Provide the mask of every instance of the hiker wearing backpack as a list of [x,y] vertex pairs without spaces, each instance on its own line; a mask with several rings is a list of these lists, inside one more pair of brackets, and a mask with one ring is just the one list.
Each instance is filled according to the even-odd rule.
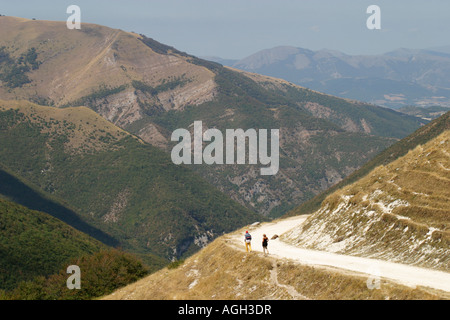
[[[263,236],[262,246],[263,248],[263,252],[265,256],[268,254],[269,254],[268,247],[267,249],[269,239],[266,235],[265,233]],[[266,252],[267,250],[267,254]]]
[[251,246],[251,238],[252,240],[251,236],[248,231],[246,231],[245,236],[245,240],[246,252],[252,251]]

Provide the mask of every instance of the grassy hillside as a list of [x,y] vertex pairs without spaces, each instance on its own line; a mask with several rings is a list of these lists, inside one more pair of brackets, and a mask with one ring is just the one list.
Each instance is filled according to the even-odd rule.
[[297,106],[282,105],[284,97],[271,94],[252,80],[233,71],[222,69],[216,78],[221,91],[216,101],[210,102],[194,107],[186,108],[183,112],[173,111],[154,116],[152,121],[170,132],[178,128],[190,128],[192,133],[191,125],[195,120],[202,119],[204,128],[216,128],[224,132],[228,128],[280,128],[280,171],[276,176],[262,177],[259,173],[260,166],[236,165],[211,165],[195,166],[194,170],[241,203],[262,214],[276,216],[285,212],[295,204],[308,199],[327,187],[335,183],[356,169],[375,154],[395,141],[394,139],[367,135],[348,131],[329,121],[312,116]]
[[0,199],[0,289],[12,289],[21,281],[31,280],[37,276],[46,276],[58,272],[63,263],[67,263],[71,259],[96,252],[102,249],[106,249],[105,245],[94,239],[43,212],[34,211],[12,202]]
[[305,88],[286,81],[262,75],[231,69],[250,78],[267,90],[270,95],[280,95],[281,90],[285,103],[294,103],[297,107],[315,117],[327,120],[350,132],[361,132],[377,136],[402,138],[416,130],[421,125],[428,122],[423,119],[413,119],[411,116],[402,114],[393,110],[354,100],[340,98]]
[[399,141],[377,155],[358,170],[356,171],[340,182],[306,202],[300,206],[286,213],[286,217],[302,214],[309,214],[319,209],[324,199],[335,191],[358,180],[366,175],[377,166],[386,165],[402,156],[419,145],[426,143],[445,131],[450,129],[450,112],[447,113],[429,123],[428,125],[422,127],[410,135]]
[[[4,83],[0,88],[0,95],[5,99],[24,98],[29,100],[42,101],[59,106],[76,101],[93,93],[104,87],[125,89],[133,80],[142,81],[151,86],[160,85],[162,79],[177,78],[182,76],[193,81],[176,91],[194,99],[202,99],[200,95],[205,92],[190,93],[194,87],[211,84],[213,90],[212,73],[203,68],[198,68],[175,56],[158,54],[139,41],[140,35],[98,25],[85,23],[81,30],[68,30],[65,22],[31,20],[4,16],[0,18],[0,47],[4,47],[3,52],[4,60],[17,61],[22,55],[26,55],[29,49],[33,48],[37,58],[30,57],[33,67],[17,71],[29,79],[14,87]],[[17,69],[23,66],[19,64]]]
[[300,246],[346,254],[370,257],[449,271],[450,261],[450,235],[449,228],[450,206],[450,129],[427,142],[416,147],[400,158],[385,165],[380,165],[359,180],[334,192],[326,198],[319,209],[301,227],[295,228],[285,235],[286,239]]
[[[344,178],[394,141],[417,129],[425,121],[373,106],[336,98],[272,79],[261,79],[254,75],[223,67],[219,64],[200,59],[144,36],[92,24],[83,24],[82,30],[67,30],[65,22],[35,21],[11,17],[0,17],[0,39],[4,60],[15,64],[20,85],[13,86],[4,81],[0,85],[0,96],[4,99],[24,99],[42,104],[64,107],[84,105],[118,126],[138,136],[143,140],[166,151],[171,149],[170,134],[176,128],[187,128],[195,120],[202,120],[206,128],[216,127],[220,129],[281,129],[281,170],[275,177],[261,177],[254,166],[194,166],[196,172],[237,201],[254,211],[266,215],[279,216],[291,208],[309,199]],[[5,61],[0,73],[8,75],[12,74]]]
[[392,283],[383,279],[379,290],[368,290],[367,285],[367,276],[358,274],[340,273],[331,269],[301,265],[256,253],[248,254],[241,248],[236,249],[230,242],[227,235],[216,240],[196,254],[189,258],[182,264],[175,268],[165,268],[140,280],[104,297],[105,300],[126,300],[130,299],[143,300],[172,300],[270,300],[274,299],[287,300],[300,300],[304,299],[323,300],[349,300],[358,299],[363,300],[372,299],[376,300],[435,299],[447,298],[440,293],[430,292],[424,288],[411,288]]
[[237,204],[185,167],[173,165],[169,156],[163,152],[126,133],[86,108],[69,108],[59,109],[39,106],[28,102],[4,102],[0,102],[0,161],[13,172],[53,196],[63,200],[81,216],[84,221],[117,240],[123,248],[137,254],[148,264],[161,264],[161,258],[177,258],[192,253],[216,236],[258,219],[254,213]]

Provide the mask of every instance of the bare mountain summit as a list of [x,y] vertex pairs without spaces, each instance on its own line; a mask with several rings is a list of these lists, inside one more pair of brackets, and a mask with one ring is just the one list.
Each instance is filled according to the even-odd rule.
[[174,144],[170,140],[172,132],[179,128],[192,128],[193,121],[203,121],[203,128],[230,129],[280,129],[280,170],[276,176],[260,177],[258,166],[244,165],[200,165],[190,167],[235,200],[261,214],[277,216],[317,194],[344,178],[384,148],[415,130],[427,121],[372,105],[341,99],[303,88],[281,80],[233,70],[216,63],[200,59],[145,36],[92,24],[83,24],[81,30],[67,30],[65,22],[38,21],[9,17],[0,17],[0,98],[5,100],[22,99],[59,108],[82,106],[88,107],[119,127],[166,151],[170,151]]

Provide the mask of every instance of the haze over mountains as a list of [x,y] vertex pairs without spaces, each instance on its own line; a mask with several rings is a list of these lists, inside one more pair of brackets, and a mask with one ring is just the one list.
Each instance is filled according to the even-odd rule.
[[[209,165],[191,166],[204,178],[237,201],[254,211],[267,215],[279,216],[286,209],[301,203],[340,180],[388,145],[418,128],[425,121],[371,105],[340,99],[309,90],[279,80],[236,71],[182,52],[147,37],[101,26],[86,24],[80,31],[68,30],[63,22],[35,21],[10,17],[0,17],[0,41],[4,56],[1,73],[11,79],[0,87],[0,94],[5,99],[24,99],[56,107],[78,106],[83,105],[90,108],[119,127],[136,135],[146,142],[168,152],[174,144],[170,140],[171,132],[179,128],[190,128],[194,121],[202,119],[204,129],[214,127],[223,130],[230,128],[280,129],[280,173],[272,177],[261,177],[255,173],[260,169],[253,166],[235,165],[223,166]],[[13,68],[6,67],[9,60]]]
[[260,51],[241,60],[227,60],[213,57],[209,59],[240,69],[284,79],[293,83],[315,90],[345,98],[357,100],[394,108],[410,105],[423,106],[430,106],[437,105],[450,107],[450,83],[447,75],[450,69],[450,57],[447,47],[420,50],[406,49],[400,49],[380,55],[348,55],[338,51],[324,49],[316,51],[288,46],[282,46]]
[[[65,235],[84,248],[71,258],[93,253],[104,247],[118,247],[139,257],[152,270],[195,253],[222,235],[253,222],[278,217],[309,200],[318,205],[316,196],[347,177],[386,149],[383,159],[404,155],[385,148],[398,146],[397,141],[411,134],[434,126],[415,114],[409,115],[375,105],[317,92],[281,79],[228,67],[190,55],[146,36],[93,24],[83,24],[82,30],[68,30],[64,22],[42,21],[0,16],[0,184],[1,212],[17,212],[20,224],[8,215],[0,227],[10,232],[11,237],[0,242],[0,262],[14,263],[5,252],[11,252],[24,243],[20,230],[29,228],[31,236],[49,245],[32,252],[35,259],[44,259],[46,250],[64,250],[65,241],[58,247],[49,240]],[[176,142],[171,141],[171,132],[183,127],[192,133],[194,121],[202,121],[204,129],[280,129],[280,170],[275,176],[260,176],[260,165],[175,165],[170,159],[170,151]],[[27,275],[27,256],[25,252],[16,257],[24,269],[14,273]],[[48,261],[52,264],[42,276],[57,269],[56,265],[68,257]],[[339,53],[322,53],[325,58],[347,59]],[[303,50],[294,54],[313,59],[315,54]],[[56,224],[48,214],[60,221],[53,232],[31,232],[50,229]],[[17,280],[1,279],[5,288],[15,285]],[[331,65],[320,60],[312,66],[329,69]],[[361,57],[362,65],[371,64]],[[434,79],[444,83],[444,76]],[[433,228],[447,229],[433,224]]]

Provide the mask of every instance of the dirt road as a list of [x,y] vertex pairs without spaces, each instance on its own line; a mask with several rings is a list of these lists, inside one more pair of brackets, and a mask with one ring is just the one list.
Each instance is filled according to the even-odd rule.
[[[398,263],[394,263],[381,260],[358,257],[338,254],[322,251],[300,248],[282,241],[279,238],[274,240],[269,240],[268,250],[271,256],[290,259],[302,264],[320,266],[327,266],[367,274],[369,278],[374,280],[384,278],[411,287],[422,286],[450,292],[450,273],[417,267]],[[280,235],[297,226],[306,220],[307,216],[300,216],[269,223],[265,223],[250,227],[249,230],[252,236],[252,250],[262,252],[262,239],[264,233],[270,238],[274,235]],[[232,237],[244,249],[244,234],[237,234]]]

